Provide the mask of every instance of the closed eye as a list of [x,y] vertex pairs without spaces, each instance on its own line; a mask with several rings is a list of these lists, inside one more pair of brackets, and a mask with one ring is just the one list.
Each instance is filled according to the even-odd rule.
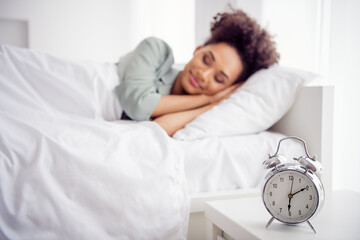
[[211,57],[207,54],[205,53],[203,57],[203,61],[206,65],[210,65],[211,63]]
[[225,83],[224,79],[221,78],[216,76],[215,78],[216,82],[223,84]]

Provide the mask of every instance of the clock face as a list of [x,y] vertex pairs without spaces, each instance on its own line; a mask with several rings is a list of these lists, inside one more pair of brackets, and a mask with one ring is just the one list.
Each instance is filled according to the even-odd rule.
[[310,218],[315,212],[319,204],[319,199],[317,190],[312,180],[304,174],[300,172],[292,170],[284,170],[286,171],[281,171],[273,175],[265,184],[263,191],[263,200],[266,207],[272,216],[282,222],[289,223],[300,223]]

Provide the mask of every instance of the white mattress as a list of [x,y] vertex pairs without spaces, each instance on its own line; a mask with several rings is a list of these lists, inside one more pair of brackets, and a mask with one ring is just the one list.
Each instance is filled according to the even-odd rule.
[[[20,239],[28,234],[39,233],[39,239],[55,239],[59,236],[78,239],[95,236],[99,239],[111,239],[113,235],[140,239],[146,236],[156,238],[185,238],[188,208],[187,193],[254,187],[259,185],[265,173],[261,166],[268,153],[274,153],[277,143],[283,136],[277,133],[265,132],[253,135],[206,139],[195,141],[181,141],[170,138],[155,122],[143,122],[117,121],[121,114],[121,108],[112,90],[118,83],[115,64],[109,63],[98,63],[82,61],[70,61],[33,51],[0,45],[0,181],[1,187],[0,202],[0,238],[6,236],[13,239]],[[302,154],[302,149],[296,144],[284,143],[284,153],[291,158]],[[146,173],[147,181],[139,181]],[[86,234],[81,232],[83,228],[90,229]],[[159,216],[152,222],[153,216]]]

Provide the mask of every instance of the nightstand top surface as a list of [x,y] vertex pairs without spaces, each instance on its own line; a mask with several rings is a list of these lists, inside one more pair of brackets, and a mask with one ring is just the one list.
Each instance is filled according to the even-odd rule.
[[306,222],[295,225],[288,225],[275,220],[267,229],[265,227],[271,216],[264,207],[261,197],[255,197],[247,198],[212,201],[206,203],[205,210],[206,218],[225,232],[236,239],[244,238],[249,239],[289,239],[293,240],[300,239],[360,239],[360,193],[347,191],[336,191],[325,197],[324,205],[320,211],[315,217],[310,219],[310,221],[317,231],[316,235]]

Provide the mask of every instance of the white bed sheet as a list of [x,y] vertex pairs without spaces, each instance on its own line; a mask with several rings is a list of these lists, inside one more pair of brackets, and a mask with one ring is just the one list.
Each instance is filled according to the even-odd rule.
[[[262,166],[263,161],[268,158],[268,154],[275,154],[279,140],[285,137],[284,135],[268,131],[255,134],[226,137],[213,137],[200,140],[188,141],[177,141],[185,153],[185,172],[188,185],[188,190],[190,193],[211,192],[259,187],[259,191],[263,180],[268,171],[264,170]],[[294,162],[292,158],[304,155],[304,150],[302,145],[297,141],[282,141],[279,153],[285,156],[289,162]]]

